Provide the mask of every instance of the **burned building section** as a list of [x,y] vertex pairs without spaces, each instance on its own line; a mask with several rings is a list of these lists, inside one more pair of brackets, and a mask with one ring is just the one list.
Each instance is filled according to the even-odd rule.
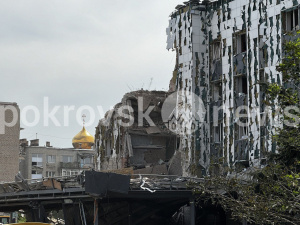
[[[140,91],[132,92],[125,94],[121,102],[106,114],[104,119],[100,120],[99,124],[96,128],[96,148],[98,152],[98,169],[102,171],[113,170],[121,170],[126,168],[133,173],[142,174],[168,174],[181,173],[180,162],[177,167],[176,160],[172,158],[177,148],[177,136],[169,130],[167,128],[161,117],[161,111],[162,105],[168,94],[165,92],[151,91]],[[172,167],[170,163],[171,158],[173,163]]]
[[[299,2],[290,0],[278,1],[263,0],[257,1],[235,0],[233,1],[189,1],[177,6],[175,11],[170,15],[169,26],[167,30],[167,49],[176,52],[176,64],[170,84],[170,91],[177,91],[188,98],[193,92],[202,99],[206,113],[202,126],[192,135],[180,135],[180,142],[185,144],[181,147],[183,169],[186,175],[209,174],[209,166],[217,162],[232,168],[254,166],[259,166],[266,152],[274,152],[277,146],[271,141],[275,131],[274,114],[275,106],[270,109],[266,106],[266,83],[282,83],[281,74],[275,70],[282,57],[282,44],[288,33],[299,29]],[[243,118],[237,119],[236,113],[244,114]]]

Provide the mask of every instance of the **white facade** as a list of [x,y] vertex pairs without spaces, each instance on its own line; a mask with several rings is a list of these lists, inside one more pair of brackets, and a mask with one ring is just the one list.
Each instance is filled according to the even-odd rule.
[[[191,135],[190,132],[181,135],[181,140],[182,162],[184,175],[190,175],[202,173],[207,174],[211,164],[221,160],[226,165],[233,167],[238,164],[246,166],[259,165],[264,156],[264,152],[275,151],[275,146],[270,139],[274,133],[274,126],[271,110],[267,110],[265,103],[266,98],[265,93],[267,83],[282,83],[281,74],[275,70],[280,61],[282,54],[282,43],[286,32],[298,29],[299,19],[298,6],[300,1],[294,0],[229,0],[227,1],[205,1],[201,4],[197,1],[190,1],[176,7],[176,11],[171,14],[167,33],[168,37],[167,44],[167,49],[176,51],[177,57],[174,74],[170,87],[187,97],[182,100],[187,104],[193,104],[191,97],[193,92],[201,98],[205,106],[206,114],[205,121],[198,131]],[[239,126],[235,114],[239,106],[245,106],[248,117],[241,120],[246,126]],[[219,106],[224,110],[214,115]],[[182,113],[186,113],[183,109]]]

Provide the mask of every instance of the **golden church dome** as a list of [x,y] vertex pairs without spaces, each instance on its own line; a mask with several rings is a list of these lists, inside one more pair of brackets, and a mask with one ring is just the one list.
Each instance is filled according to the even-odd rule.
[[76,149],[91,149],[94,144],[94,137],[86,130],[84,126],[83,127],[83,128],[72,140],[73,147]]

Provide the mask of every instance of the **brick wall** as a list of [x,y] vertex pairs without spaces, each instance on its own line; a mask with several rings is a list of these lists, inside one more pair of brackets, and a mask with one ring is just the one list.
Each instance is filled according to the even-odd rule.
[[[18,120],[16,124],[12,127],[5,127],[5,134],[0,134],[0,182],[5,182],[14,181],[14,176],[18,173],[19,169],[19,146],[20,124],[20,111],[18,105],[15,103],[1,103],[0,101],[0,105],[5,107],[9,106],[13,106],[17,109],[18,115]],[[5,120],[7,123],[11,122],[13,118],[13,113],[9,110],[5,110]],[[0,123],[4,123],[1,120]]]

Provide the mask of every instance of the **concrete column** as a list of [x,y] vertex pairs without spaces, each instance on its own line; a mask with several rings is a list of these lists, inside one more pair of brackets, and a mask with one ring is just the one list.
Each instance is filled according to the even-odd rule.
[[196,217],[195,206],[195,199],[193,198],[191,199],[190,200],[190,221],[191,223],[189,224],[194,225],[196,224],[195,221]]
[[98,225],[99,221],[99,204],[96,198],[94,201],[94,225]]
[[46,222],[46,215],[45,211],[44,206],[37,202],[30,202],[30,204],[29,204],[31,208],[31,222]]

